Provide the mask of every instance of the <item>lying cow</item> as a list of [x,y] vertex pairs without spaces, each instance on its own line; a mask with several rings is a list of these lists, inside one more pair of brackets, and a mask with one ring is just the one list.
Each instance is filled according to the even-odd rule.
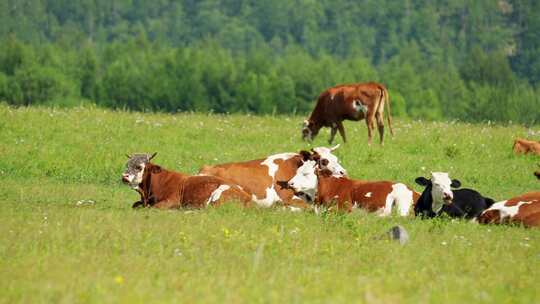
[[133,205],[133,207],[153,207],[163,209],[186,208],[202,208],[211,205],[217,206],[229,201],[239,201],[245,206],[249,206],[251,202],[251,197],[237,186],[217,177],[207,176],[191,176],[176,172],[167,170],[150,162],[155,157],[156,153],[151,156],[147,154],[134,154],[130,156],[126,166],[126,170],[123,174],[122,181],[130,186],[140,194],[141,200]]
[[355,180],[342,176],[337,176],[328,170],[324,169],[319,169],[321,161],[323,166],[326,161],[315,156],[314,158],[305,160],[303,164],[298,170],[296,175],[288,181],[288,186],[293,189],[300,196],[317,207],[323,207],[327,208],[331,207],[335,204],[336,208],[343,211],[351,212],[353,208],[361,208],[370,212],[375,212],[382,216],[386,216],[390,215],[394,206],[397,208],[399,215],[404,216],[408,215],[411,208],[420,195],[404,184],[387,181],[367,181]]
[[508,223],[521,224],[527,227],[540,227],[540,192],[530,192],[507,200],[505,200],[494,204],[479,216],[479,222],[484,224],[493,223],[497,224]]
[[293,177],[301,164],[301,160],[308,155],[316,155],[320,158],[326,160],[326,164],[325,168],[338,175],[346,175],[346,170],[340,165],[337,157],[331,153],[340,146],[338,145],[332,148],[318,147],[313,149],[312,152],[302,151],[299,153],[284,153],[272,155],[266,158],[248,161],[222,164],[210,166],[204,166],[199,172],[199,174],[217,176],[229,181],[241,187],[252,196],[252,200],[260,206],[269,207],[273,205],[277,202],[282,202],[287,206],[294,208],[307,208],[308,206],[303,200],[296,196],[292,190],[279,184],[278,181],[282,181],[287,180]]
[[371,144],[372,140],[372,130],[374,127],[374,120],[376,120],[378,128],[381,144],[383,143],[384,135],[384,106],[388,106],[388,114],[387,119],[391,134],[393,135],[393,131],[391,125],[390,104],[388,92],[383,85],[375,82],[339,85],[327,89],[320,94],[314,109],[309,118],[305,120],[302,129],[302,139],[312,141],[322,127],[331,127],[331,133],[329,141],[331,145],[338,130],[344,142],[346,142],[345,130],[342,121],[347,120],[357,121],[365,118],[368,131],[368,143]]
[[515,154],[526,154],[530,153],[538,155],[540,155],[540,142],[518,138],[514,140],[513,150]]
[[414,209],[416,216],[433,217],[440,215],[444,213],[451,217],[464,217],[467,219],[474,219],[495,202],[492,199],[484,197],[477,191],[470,189],[463,189],[453,190],[450,188],[460,188],[461,182],[456,179],[450,179],[448,173],[440,172],[433,172],[430,179],[423,177],[416,178],[416,183],[426,187],[417,202]]

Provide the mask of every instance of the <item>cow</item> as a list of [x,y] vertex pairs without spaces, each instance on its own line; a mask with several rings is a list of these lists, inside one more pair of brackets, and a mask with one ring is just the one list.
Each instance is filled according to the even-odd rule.
[[535,141],[531,140],[521,139],[523,138],[518,138],[514,140],[513,149],[514,153],[517,154],[526,154],[530,153],[538,155],[540,155],[540,142]]
[[331,208],[335,205],[337,210],[349,212],[356,208],[361,208],[369,212],[374,212],[381,216],[389,216],[392,212],[392,208],[396,207],[399,215],[403,216],[407,216],[415,202],[419,198],[420,194],[414,191],[405,184],[388,181],[372,181],[354,180],[344,176],[337,176],[327,169],[318,169],[324,166],[326,160],[318,158],[316,155],[309,159],[305,159],[302,165],[298,170],[295,176],[288,181],[287,185],[296,192],[298,196],[313,204],[317,211],[320,207]]
[[134,189],[140,194],[141,200],[133,204],[132,208],[143,207],[152,207],[162,209],[195,208],[203,208],[211,205],[218,206],[229,201],[240,201],[244,207],[250,206],[252,197],[237,186],[220,178],[211,176],[192,176],[181,173],[168,170],[150,162],[156,156],[156,152],[152,155],[146,154],[138,154],[128,155],[128,160],[126,165],[126,169],[122,176],[122,181]]
[[387,89],[381,84],[374,82],[350,84],[339,85],[326,89],[319,95],[316,105],[309,118],[304,121],[302,128],[302,140],[312,141],[318,133],[322,127],[330,127],[331,131],[329,142],[331,145],[338,130],[344,142],[347,141],[344,127],[342,121],[347,120],[357,121],[365,119],[368,130],[368,144],[372,143],[372,130],[374,127],[374,120],[376,120],[378,128],[381,144],[383,144],[384,136],[384,106],[388,106],[388,112],[387,119],[391,135],[394,135],[391,124],[390,105],[390,101]]
[[423,177],[416,178],[415,182],[425,188],[416,204],[414,209],[415,215],[430,218],[444,214],[451,217],[464,218],[473,220],[494,203],[492,199],[483,196],[477,191],[470,189],[463,189],[453,190],[450,188],[460,188],[461,182],[456,179],[450,179],[448,173],[444,172],[433,172],[430,179]]
[[522,195],[498,202],[494,204],[483,212],[478,219],[479,223],[488,224],[490,223],[499,224],[507,223],[512,224],[520,224],[526,227],[540,227],[540,192],[529,192]]
[[242,189],[251,194],[252,200],[260,206],[267,207],[273,206],[276,202],[281,202],[286,206],[297,211],[298,208],[303,209],[310,207],[301,199],[293,194],[294,192],[278,182],[289,179],[295,175],[302,159],[308,155],[317,155],[322,159],[326,159],[325,168],[338,175],[347,175],[346,170],[339,164],[339,160],[332,152],[336,150],[340,145],[331,148],[323,147],[313,148],[311,152],[306,151],[302,151],[298,153],[284,153],[271,155],[263,159],[259,159],[241,162],[228,163],[210,166],[204,166],[200,169],[199,174],[217,176],[222,178],[242,187]]

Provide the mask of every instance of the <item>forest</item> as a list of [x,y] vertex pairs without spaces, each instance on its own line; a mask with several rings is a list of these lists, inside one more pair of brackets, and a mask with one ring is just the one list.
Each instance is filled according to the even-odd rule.
[[540,124],[540,1],[530,0],[432,0],[362,0],[282,0],[260,1],[238,0],[155,0],[0,0],[0,101],[17,106],[35,105],[66,106],[93,104],[103,107],[141,111],[177,112],[184,111],[224,113],[283,114],[307,114],[322,90],[337,83],[379,81],[387,86],[391,97],[392,115],[427,120],[445,120],[517,122],[529,125]]

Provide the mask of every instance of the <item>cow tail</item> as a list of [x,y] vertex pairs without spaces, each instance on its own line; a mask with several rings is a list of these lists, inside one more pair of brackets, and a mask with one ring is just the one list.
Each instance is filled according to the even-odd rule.
[[387,120],[390,132],[393,137],[394,134],[391,123],[392,119],[391,117],[390,106],[390,98],[388,92],[386,88],[383,88],[382,92],[384,97],[384,99],[383,99],[386,105],[387,109]]

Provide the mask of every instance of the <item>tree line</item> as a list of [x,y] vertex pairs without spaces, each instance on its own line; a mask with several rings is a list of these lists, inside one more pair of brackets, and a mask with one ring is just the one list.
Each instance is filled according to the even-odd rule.
[[282,113],[305,113],[312,109],[316,97],[324,88],[340,83],[378,80],[389,88],[393,115],[427,119],[443,119],[515,121],[532,124],[540,122],[540,3],[532,0],[470,1],[383,0],[261,1],[231,0],[178,1],[102,0],[0,0],[0,99],[14,105],[46,104],[68,106],[91,102],[105,107],[175,112],[182,111],[244,112],[261,114]]

